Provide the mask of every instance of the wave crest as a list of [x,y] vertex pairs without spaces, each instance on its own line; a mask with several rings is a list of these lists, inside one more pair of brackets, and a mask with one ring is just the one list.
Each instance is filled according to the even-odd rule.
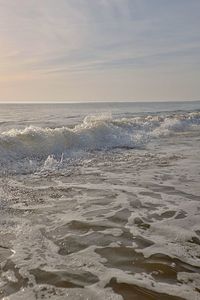
[[165,136],[170,134],[179,133],[192,130],[199,128],[200,122],[200,112],[195,112],[178,115],[179,114],[165,115],[152,115],[129,118],[114,119],[111,115],[91,116],[86,117],[81,124],[76,125],[74,128],[63,127],[59,128],[44,128],[31,126],[22,130],[14,129],[4,132],[0,134],[0,160],[13,160],[27,158],[42,159],[52,155],[59,155],[76,151],[83,151],[106,150],[117,148],[132,148],[140,146],[153,138]]

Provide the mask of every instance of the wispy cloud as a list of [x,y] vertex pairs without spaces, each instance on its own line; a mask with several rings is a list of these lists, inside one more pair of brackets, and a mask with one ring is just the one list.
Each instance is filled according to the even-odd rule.
[[164,69],[166,64],[174,69],[187,72],[188,68],[197,67],[200,62],[200,21],[199,17],[200,1],[196,0],[172,0],[166,1],[160,0],[60,0],[56,2],[52,0],[43,1],[37,0],[0,0],[0,79],[16,80],[16,77],[20,80],[49,76],[62,76],[66,74],[84,72],[95,72],[118,69],[127,70]]

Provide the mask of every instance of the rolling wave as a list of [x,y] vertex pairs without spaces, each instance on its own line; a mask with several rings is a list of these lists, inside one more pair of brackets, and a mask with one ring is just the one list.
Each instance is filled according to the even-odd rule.
[[115,119],[108,115],[94,116],[89,116],[84,119],[82,123],[77,125],[73,128],[64,127],[58,128],[43,128],[30,126],[22,130],[14,129],[0,133],[0,161],[17,160],[27,158],[40,160],[45,159],[50,155],[60,155],[63,153],[69,153],[79,151],[84,151],[107,150],[117,148],[133,148],[138,147],[151,140],[151,139],[192,130],[198,129],[200,124],[200,112],[193,112],[193,113],[162,115],[152,115],[128,118]]

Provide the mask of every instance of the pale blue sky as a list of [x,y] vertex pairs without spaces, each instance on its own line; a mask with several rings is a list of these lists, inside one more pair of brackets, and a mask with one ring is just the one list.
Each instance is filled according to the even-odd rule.
[[129,100],[200,100],[200,0],[53,0],[0,0],[0,100],[5,101],[102,101]]

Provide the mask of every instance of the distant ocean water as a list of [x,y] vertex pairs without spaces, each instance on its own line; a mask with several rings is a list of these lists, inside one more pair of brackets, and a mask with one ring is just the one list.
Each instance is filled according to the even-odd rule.
[[200,281],[200,150],[200,102],[112,103],[36,104],[0,104],[0,265],[0,299],[171,299],[200,299],[199,289]]

